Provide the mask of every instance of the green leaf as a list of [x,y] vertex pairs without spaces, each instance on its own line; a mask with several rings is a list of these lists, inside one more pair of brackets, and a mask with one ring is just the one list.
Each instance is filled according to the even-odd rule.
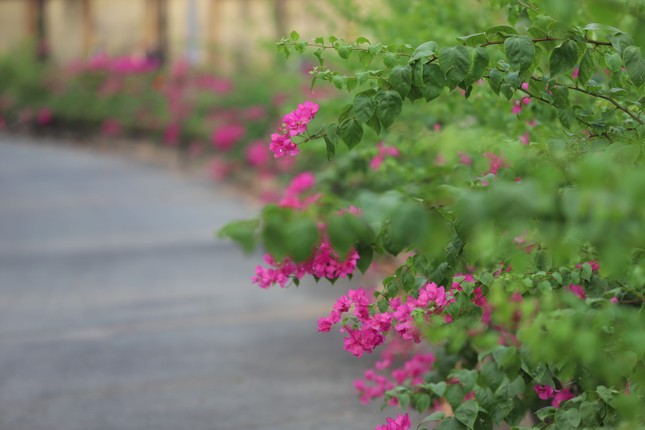
[[332,82],[335,87],[340,90],[344,89],[346,85],[346,77],[341,75],[336,75],[332,77]]
[[470,46],[474,46],[483,44],[487,42],[486,33],[484,32],[480,32],[482,33],[478,33],[465,36],[457,37],[458,40],[462,41],[465,45]]
[[502,81],[503,77],[502,73],[499,70],[495,69],[491,69],[489,72],[489,77],[488,81],[491,88],[496,94],[499,94],[500,89],[500,85]]
[[471,53],[470,66],[468,76],[464,79],[463,84],[467,86],[473,84],[479,80],[484,74],[489,63],[490,58],[488,52],[485,48],[479,47],[471,50],[470,55]]
[[634,84],[639,88],[645,81],[645,59],[642,57],[640,48],[633,46],[629,46],[624,49],[622,55],[626,70],[629,77]]
[[441,420],[445,417],[445,413],[441,411],[437,411],[426,417],[420,421],[417,427],[417,430],[419,430],[423,424],[426,424],[434,421]]
[[581,421],[580,411],[576,409],[570,409],[566,410],[560,409],[555,415],[555,422],[559,429],[566,430],[570,429],[574,429],[578,427]]
[[560,122],[565,128],[570,129],[576,120],[575,113],[573,109],[569,108],[562,109],[557,109],[557,116]]
[[417,47],[410,58],[410,63],[420,59],[433,56],[437,50],[438,46],[436,42],[432,41],[428,41],[423,43]]
[[410,65],[404,66],[398,66],[394,67],[390,73],[389,78],[389,82],[393,90],[397,91],[401,96],[401,98],[405,98],[410,91],[412,82],[412,71]]
[[460,369],[454,371],[450,373],[450,377],[458,379],[460,384],[461,384],[465,391],[471,391],[474,387],[477,381],[478,375],[477,370],[472,370]]
[[469,429],[473,429],[475,422],[479,409],[478,404],[473,400],[468,400],[460,406],[455,410],[455,418],[462,423]]
[[621,69],[622,65],[622,60],[621,56],[617,53],[614,53],[610,54],[605,54],[604,59],[608,69],[612,72],[615,73],[619,71]]
[[405,203],[393,214],[390,225],[389,232],[389,236],[393,246],[398,249],[403,249],[407,246],[418,244],[422,241],[428,230],[429,218],[427,210],[419,204],[415,203]]
[[358,56],[359,54],[359,60],[362,66],[366,67],[372,62],[374,58],[374,54],[366,50],[360,50]]
[[[372,263],[373,257],[374,252],[372,246],[358,246],[357,251],[360,257],[357,263],[357,268],[362,272],[360,273],[365,273],[368,269]],[[386,312],[383,309],[382,312]]]
[[522,376],[520,375],[515,379],[511,382],[509,384],[507,388],[507,393],[508,397],[514,397],[521,393],[523,393],[526,387],[525,382]]
[[397,401],[398,399],[399,404],[402,409],[407,409],[410,404],[410,396],[409,394],[404,392],[405,393],[400,393],[396,395]]
[[487,38],[491,41],[498,41],[502,40],[508,36],[517,35],[518,33],[514,28],[509,26],[504,25],[495,26],[490,28],[485,31]]
[[439,52],[439,62],[441,68],[445,74],[448,85],[453,90],[468,74],[470,67],[470,55],[469,48],[460,45],[453,47],[448,47],[442,48]]
[[568,97],[569,95],[569,91],[567,87],[561,86],[557,86],[552,89],[553,105],[558,108],[564,108],[569,105],[569,101]]
[[588,263],[583,263],[581,267],[581,278],[586,281],[590,281],[592,274],[592,269],[590,264]]
[[376,104],[374,98],[375,90],[372,89],[359,93],[356,95],[353,101],[353,110],[357,120],[364,123],[370,120],[374,115],[376,111]]
[[378,135],[380,135],[381,127],[380,122],[376,114],[375,114],[365,123]]
[[363,128],[361,124],[357,120],[353,119],[347,119],[341,123],[339,128],[341,137],[347,146],[350,150],[356,146],[362,139],[363,133]]
[[610,405],[614,404],[613,403],[614,397],[614,391],[611,389],[601,385],[596,388],[596,391],[602,400],[606,403]]
[[552,77],[571,71],[575,66],[577,64],[578,56],[577,46],[575,42],[571,40],[565,40],[560,46],[555,48],[552,52],[549,61],[549,69]]
[[331,139],[330,139],[328,135],[324,135],[324,139],[326,146],[326,152],[327,158],[330,162],[335,158],[336,150],[336,143],[335,145]]
[[457,418],[451,417],[452,418],[444,419],[440,424],[438,428],[437,426],[437,430],[461,430],[466,429],[468,428],[461,423],[456,419]]
[[253,251],[256,243],[256,232],[259,226],[259,220],[255,219],[251,220],[236,221],[229,223],[219,230],[217,234],[219,238],[229,238],[240,244],[245,252],[249,253]]
[[445,75],[441,68],[437,64],[431,63],[423,65],[423,81],[424,85],[421,89],[421,91],[426,100],[429,101],[439,96],[443,90],[445,83]]
[[632,38],[626,34],[621,32],[621,33],[613,35],[608,36],[608,39],[612,45],[619,55],[622,55],[624,50],[628,47],[634,45]]
[[426,393],[420,393],[415,396],[415,408],[419,413],[423,413],[424,412],[430,407],[431,399],[430,395]]
[[488,287],[491,287],[494,281],[494,278],[492,274],[488,272],[485,272],[478,276],[478,280],[484,285]]
[[592,50],[588,49],[587,50],[580,61],[579,70],[577,81],[582,85],[586,85],[589,80],[593,75],[595,71],[595,67],[594,60],[592,54]]
[[302,262],[308,259],[312,254],[314,249],[320,242],[320,233],[315,221],[307,218],[302,218],[290,221],[285,227],[285,233],[284,244],[286,253],[296,262]]
[[526,36],[514,36],[506,39],[504,43],[504,50],[507,58],[512,66],[514,66],[522,73],[528,70],[531,66],[535,53],[535,47],[532,40]]
[[442,382],[436,383],[432,383],[428,384],[428,389],[431,391],[439,397],[443,397],[444,394],[446,390],[447,386],[446,382],[440,381]]
[[387,129],[395,120],[400,114],[402,110],[402,99],[399,93],[396,91],[388,90],[390,91],[379,91],[375,98],[377,101],[377,116],[383,127]]
[[517,351],[515,347],[511,347],[499,346],[493,352],[493,357],[498,364],[502,368],[507,369],[516,364],[518,357]]
[[554,415],[554,414],[557,410],[559,410],[554,407],[549,406],[544,408],[543,408],[536,411],[536,415],[537,417],[540,421],[544,421],[548,418]]
[[399,58],[395,53],[389,52],[383,56],[383,62],[386,67],[391,68],[396,67],[399,63]]
[[292,41],[296,41],[299,40],[300,37],[298,32],[294,31],[293,30],[290,34],[290,38]]
[[347,44],[343,45],[339,45],[336,47],[336,51],[337,51],[339,56],[343,59],[349,59],[353,51],[352,50],[352,45],[348,45]]
[[327,230],[332,247],[337,252],[342,260],[348,254],[349,250],[353,247],[356,240],[356,236],[349,226],[345,216],[333,216],[328,221]]

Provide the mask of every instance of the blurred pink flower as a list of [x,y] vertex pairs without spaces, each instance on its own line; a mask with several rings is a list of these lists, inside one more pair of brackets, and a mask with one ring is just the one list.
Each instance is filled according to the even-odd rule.
[[520,136],[519,139],[522,144],[527,145],[528,145],[530,141],[530,137],[529,132],[526,132]]
[[47,125],[48,124],[52,121],[53,117],[53,113],[49,108],[45,107],[43,108],[42,108],[38,111],[36,121],[38,125],[43,126]]
[[255,105],[249,107],[244,110],[243,114],[244,118],[251,121],[255,121],[260,120],[266,118],[267,114],[266,107],[259,105]]
[[257,167],[263,167],[267,165],[270,161],[272,159],[271,154],[264,141],[255,141],[249,145],[246,149],[246,158],[250,165]]
[[396,157],[400,157],[400,152],[397,147],[385,146],[383,142],[379,142],[377,145],[378,150],[378,154],[371,160],[370,165],[371,170],[377,170],[381,165],[387,156]]
[[115,119],[107,119],[102,122],[101,128],[101,132],[103,135],[111,137],[119,135],[122,131],[122,127],[120,122]]
[[164,131],[164,135],[163,137],[164,141],[167,145],[174,146],[179,143],[181,131],[181,127],[179,123],[174,122],[166,126]]
[[212,140],[213,146],[223,151],[226,151],[230,149],[245,135],[246,131],[242,125],[238,124],[226,124],[215,130],[212,135]]

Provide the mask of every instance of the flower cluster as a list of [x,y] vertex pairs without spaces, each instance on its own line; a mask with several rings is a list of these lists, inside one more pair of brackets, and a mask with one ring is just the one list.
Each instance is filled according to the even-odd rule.
[[534,390],[538,396],[541,400],[545,400],[552,399],[551,405],[556,408],[560,407],[562,402],[569,400],[576,396],[566,387],[561,390],[557,390],[552,387],[548,385],[541,385],[539,384],[534,386]]
[[302,194],[311,188],[315,185],[315,176],[310,172],[303,172],[294,177],[286,189],[284,194],[278,204],[283,207],[288,207],[296,209],[304,209],[318,200],[321,196],[319,193],[302,198]]
[[[354,381],[354,385],[360,396],[361,403],[365,404],[374,399],[383,397],[387,391],[392,389],[397,385],[408,383],[413,386],[418,385],[424,382],[424,375],[431,371],[435,360],[434,354],[428,353],[417,353],[404,362],[402,366],[391,371],[390,377],[378,373],[377,370],[386,370],[391,366],[392,362],[391,352],[390,354],[386,348],[386,353],[383,355],[384,359],[380,361],[375,365],[375,369],[368,369],[364,374],[364,379],[358,379]],[[390,402],[393,406],[397,403],[396,398],[392,398]]]
[[400,157],[400,151],[395,147],[385,146],[384,142],[379,142],[377,145],[378,150],[378,154],[371,160],[370,165],[371,170],[378,170],[383,162],[387,156],[396,157]]
[[354,310],[353,315],[356,321],[353,327],[346,323],[340,331],[348,334],[344,339],[344,349],[359,358],[364,353],[370,353],[377,346],[384,342],[386,334],[392,329],[404,340],[411,340],[416,343],[420,343],[420,333],[415,318],[427,318],[432,314],[441,312],[452,300],[447,295],[444,287],[439,287],[434,283],[428,282],[419,291],[418,298],[408,297],[404,303],[400,298],[396,297],[389,301],[389,307],[392,311],[370,313],[370,300],[363,289],[351,290],[346,296],[342,296],[338,299],[328,317],[318,319],[318,329],[322,332],[329,332],[332,326],[342,321],[343,314],[348,313],[353,306]]
[[299,279],[308,274],[320,279],[324,277],[331,279],[344,278],[352,274],[355,270],[359,255],[355,250],[351,250],[344,261],[340,261],[339,257],[332,248],[328,239],[324,238],[319,246],[316,248],[312,257],[303,263],[297,263],[286,257],[281,262],[277,262],[271,255],[265,253],[264,260],[270,267],[266,268],[260,265],[256,266],[256,275],[251,278],[252,282],[264,289],[268,288],[276,284],[284,288],[289,282],[292,277]]
[[295,110],[285,115],[282,120],[282,124],[277,133],[271,134],[271,142],[269,146],[270,150],[274,153],[274,158],[279,158],[287,155],[294,156],[299,153],[299,148],[291,139],[295,136],[300,135],[306,132],[308,123],[314,118],[319,109],[319,105],[309,101],[307,101],[297,106]]
[[375,430],[406,430],[410,429],[411,424],[410,419],[407,413],[405,414],[399,414],[395,419],[391,418],[386,418],[386,424],[377,426]]

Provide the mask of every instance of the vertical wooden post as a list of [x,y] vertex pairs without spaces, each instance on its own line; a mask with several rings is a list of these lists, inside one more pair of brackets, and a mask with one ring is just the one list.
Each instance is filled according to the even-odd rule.
[[[236,43],[236,55],[234,56],[236,69],[239,70],[246,70],[248,67],[248,47],[247,36],[239,34]],[[250,10],[250,4],[249,0],[238,0],[239,24],[245,29],[249,24],[250,18],[249,14]]]
[[166,61],[168,53],[167,10],[167,4],[165,0],[146,0],[146,45],[147,55],[157,60],[162,64]]
[[220,48],[219,31],[219,24],[221,21],[221,0],[211,0],[209,4],[208,19],[207,23],[208,29],[207,31],[208,35],[208,42],[207,46],[209,63],[214,64],[217,62],[217,54]]
[[91,0],[82,0],[83,31],[83,46],[84,54],[88,55],[94,47],[94,34],[93,15],[93,11],[92,4]]
[[274,6],[273,11],[276,34],[276,40],[286,36],[288,31],[287,26],[287,9],[285,0],[274,0]]
[[46,32],[46,0],[33,0],[30,12],[33,14],[32,22],[36,44],[36,55],[39,61],[43,61],[47,60],[49,53],[49,49]]
[[167,0],[157,0],[157,12],[156,19],[158,55],[159,60],[163,65],[168,59],[168,25],[167,4]]

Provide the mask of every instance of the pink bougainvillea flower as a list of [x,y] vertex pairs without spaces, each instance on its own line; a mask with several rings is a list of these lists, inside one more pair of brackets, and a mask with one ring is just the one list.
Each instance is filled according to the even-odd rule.
[[255,105],[249,107],[244,110],[243,115],[245,119],[252,121],[257,121],[266,118],[267,114],[267,111],[265,107],[260,105]]
[[387,146],[382,142],[377,143],[378,153],[371,161],[370,164],[370,168],[373,170],[377,170],[381,165],[387,156],[394,157],[400,157],[400,151],[395,147]]
[[386,424],[382,425],[378,425],[374,430],[406,430],[410,429],[411,423],[408,413],[404,414],[399,414],[395,419],[391,418],[386,418]]
[[521,88],[526,91],[528,91],[529,87],[529,86],[528,82],[524,82],[521,84]]
[[493,153],[488,152],[483,154],[485,158],[489,159],[489,170],[485,173],[491,173],[489,174],[497,175],[499,169],[507,166],[506,161],[502,158]]
[[533,387],[534,390],[538,396],[541,400],[547,400],[553,397],[555,392],[553,388],[551,386],[547,385],[542,385],[538,384]]
[[530,143],[530,136],[528,131],[527,131],[519,137],[519,139],[522,144],[527,145]]
[[599,264],[596,260],[592,260],[587,262],[579,264],[578,263],[575,267],[578,269],[581,269],[583,264],[587,263],[588,264],[591,266],[592,272],[597,272],[599,269]]
[[120,134],[122,130],[121,124],[118,120],[114,119],[107,119],[102,122],[101,128],[101,132],[103,135],[112,137]]
[[473,161],[471,157],[468,155],[464,153],[459,153],[459,163],[469,166],[472,166]]
[[569,290],[572,292],[581,299],[586,299],[586,293],[583,287],[579,285],[571,284],[569,286]]
[[575,396],[568,388],[564,388],[561,390],[557,391],[553,398],[552,403],[551,403],[553,407],[558,408],[560,407],[562,403],[575,397]]
[[287,133],[291,136],[295,136],[304,133],[307,129],[307,125],[315,116],[319,109],[319,105],[309,101],[305,101],[304,103],[298,105],[298,107],[293,111],[285,115],[282,121]]
[[518,101],[517,100],[513,102],[512,113],[513,114],[520,114],[522,111],[522,104]]
[[181,127],[179,123],[175,122],[167,125],[164,131],[164,138],[163,136],[164,141],[167,145],[174,146],[179,143],[181,131]]
[[38,111],[36,121],[39,125],[44,126],[48,124],[52,121],[53,117],[53,113],[49,108],[43,107],[45,108],[42,108]]
[[246,149],[246,158],[249,164],[255,167],[259,167],[259,168],[267,166],[271,159],[271,155],[270,152],[263,141],[255,141],[249,145]]
[[297,155],[300,151],[296,144],[292,142],[289,136],[283,134],[275,133],[271,135],[271,142],[269,148],[274,154],[274,158],[280,158],[286,156],[286,155],[293,156]]
[[242,125],[238,124],[226,124],[215,130],[212,135],[212,142],[214,147],[220,150],[225,151],[229,150],[245,135],[246,131]]
[[573,79],[577,79],[579,75],[579,68],[577,67],[573,70],[572,74],[571,74]]

